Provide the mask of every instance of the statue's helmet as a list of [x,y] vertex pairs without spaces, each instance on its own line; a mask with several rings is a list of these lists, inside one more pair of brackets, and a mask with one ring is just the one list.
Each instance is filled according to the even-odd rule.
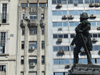
[[82,12],[84,13],[80,14],[80,18],[87,19],[88,19],[88,14],[86,12]]

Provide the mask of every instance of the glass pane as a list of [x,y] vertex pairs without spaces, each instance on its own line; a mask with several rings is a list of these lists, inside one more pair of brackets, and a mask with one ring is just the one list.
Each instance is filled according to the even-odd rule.
[[87,59],[82,59],[82,63],[85,64],[87,64]]
[[78,26],[79,22],[75,22],[75,26]]
[[99,3],[99,0],[95,0],[95,3]]
[[63,73],[61,72],[57,72],[59,73],[55,72],[55,75],[63,75]]
[[34,7],[37,7],[37,4],[34,4]]
[[57,15],[57,11],[52,11],[52,15]]
[[100,63],[100,59],[98,57],[97,59],[97,63]]
[[64,34],[64,38],[68,38],[68,34]]
[[97,37],[97,34],[93,34],[93,37]]
[[62,34],[58,34],[58,38],[63,38],[63,35]]
[[64,51],[68,51],[68,46],[64,46]]
[[96,14],[95,10],[91,10],[90,13],[92,14]]
[[62,11],[58,11],[58,15],[62,15]]
[[65,75],[68,75],[68,72],[65,72]]
[[68,26],[68,23],[67,22],[63,22],[63,26]]
[[57,38],[57,34],[53,34],[53,38]]
[[65,60],[64,59],[60,59],[60,64],[65,64]]
[[73,4],[73,0],[68,0],[69,5],[70,4]]
[[54,64],[59,64],[59,59],[54,59]]
[[83,4],[83,0],[78,0],[79,5],[80,4]]
[[31,3],[30,5],[29,3],[29,7],[33,7],[34,4]]
[[71,50],[74,50],[75,46],[71,46]]
[[74,22],[70,22],[69,24],[70,26],[74,26]]
[[74,16],[75,15],[79,15],[79,11],[73,11]]
[[61,0],[57,0],[57,4],[61,4]]
[[62,4],[66,4],[67,3],[66,0],[61,0],[61,1]]
[[83,11],[81,9],[79,12],[79,15],[83,13]]
[[59,46],[59,50],[64,50],[63,47],[64,46]]
[[58,24],[58,26],[62,26],[62,22],[58,22],[57,26]]
[[53,46],[53,51],[58,51],[58,47],[57,46]]
[[53,27],[57,27],[57,22],[53,22]]
[[52,0],[52,4],[56,4],[56,0]]
[[97,26],[100,26],[100,22],[97,22]]
[[75,34],[71,34],[70,37],[73,38],[75,37]]
[[96,10],[96,14],[100,14],[100,10]]
[[91,1],[89,0],[85,0],[85,3],[89,3]]
[[86,13],[89,15],[91,15],[91,12],[88,10],[86,10]]
[[93,59],[91,60],[93,64],[95,63],[95,59]]
[[67,11],[62,11],[63,13],[63,15],[67,15]]
[[96,26],[96,22],[91,22],[91,26]]
[[69,59],[66,59],[65,62],[66,64],[70,64],[70,63]]
[[98,37],[100,37],[100,34],[98,34]]
[[73,15],[73,11],[69,11],[69,15]]
[[94,0],[90,0],[90,3],[94,3]]

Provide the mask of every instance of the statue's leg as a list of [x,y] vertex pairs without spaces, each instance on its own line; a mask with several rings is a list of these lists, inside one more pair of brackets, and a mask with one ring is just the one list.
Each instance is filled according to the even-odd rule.
[[81,46],[76,46],[74,49],[74,53],[73,51],[74,55],[74,64],[77,64],[79,60],[78,54],[79,54]]
[[87,58],[88,64],[92,64],[91,58],[91,54],[90,50],[88,51],[90,56],[90,61],[89,58]]

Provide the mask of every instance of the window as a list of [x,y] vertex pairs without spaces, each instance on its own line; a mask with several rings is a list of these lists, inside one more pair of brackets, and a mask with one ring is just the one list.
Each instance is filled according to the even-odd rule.
[[73,38],[75,37],[75,34],[70,34],[70,37]]
[[89,0],[85,0],[85,3],[89,3]]
[[54,39],[59,38],[66,38],[64,39],[68,38],[68,34],[53,34],[53,38],[56,38]]
[[44,18],[44,14],[41,14],[41,18],[43,21]]
[[69,10],[69,15],[79,15],[83,13],[83,10],[74,10],[76,11]]
[[71,4],[83,4],[83,0],[68,0],[68,3]]
[[45,71],[42,71],[42,75],[45,75]]
[[44,35],[44,28],[41,28],[42,32],[42,35]]
[[30,2],[29,7],[37,7],[37,4],[33,3],[31,3]]
[[55,72],[55,75],[63,75],[63,72]]
[[22,2],[21,7],[28,7],[28,4],[27,3],[23,3]]
[[29,41],[29,48],[34,47],[34,49],[37,49],[37,42],[35,41]]
[[56,0],[52,0],[52,4],[56,4]]
[[29,34],[32,35],[37,34],[37,28],[29,28]]
[[66,4],[68,2],[65,0],[52,0],[52,4]]
[[39,6],[42,7],[46,7],[46,4],[44,3],[40,3]]
[[76,26],[80,23],[78,22],[69,22],[70,27],[75,26]]
[[25,14],[23,14],[22,18],[25,19]]
[[35,63],[36,65],[37,63],[37,59],[29,59],[29,64]]
[[21,48],[24,49],[24,41],[22,41],[21,44]]
[[30,19],[37,19],[37,14],[35,13],[30,13]]
[[23,66],[24,62],[24,56],[21,56],[21,63]]
[[0,65],[0,74],[2,75],[6,75],[6,65]]
[[52,25],[53,23],[53,27],[60,27],[64,26],[64,27],[68,26],[68,23],[66,22],[53,22]]
[[85,0],[85,3],[99,3],[100,1],[98,0]]
[[22,28],[22,35],[26,34],[25,33],[25,28]]
[[29,71],[29,74],[27,75],[37,75],[37,72],[35,71]]
[[45,64],[45,56],[42,56],[42,64]]
[[0,35],[0,54],[7,52],[5,51],[6,47],[6,32],[1,32]]
[[99,63],[100,65],[100,58],[97,58],[97,63]]
[[73,51],[75,47],[76,46],[71,46],[71,51]]
[[65,65],[63,64],[69,64],[70,62],[70,60],[68,59],[54,59],[54,65],[61,64]]
[[24,75],[24,72],[21,72],[21,75]]
[[7,23],[7,4],[3,4],[2,7],[2,23]]
[[93,50],[100,50],[100,45],[93,45]]
[[46,42],[42,41],[42,49],[46,48],[45,47],[45,43]]

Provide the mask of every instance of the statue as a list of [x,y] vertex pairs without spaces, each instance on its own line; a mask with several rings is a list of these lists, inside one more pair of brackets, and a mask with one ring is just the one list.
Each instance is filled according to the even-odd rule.
[[91,59],[91,55],[90,51],[92,50],[92,46],[91,37],[89,32],[91,28],[91,24],[90,23],[87,19],[88,19],[88,14],[84,12],[80,15],[80,24],[75,28],[76,34],[76,35],[71,44],[72,45],[76,44],[75,45],[74,52],[73,51],[74,55],[74,65],[78,63],[79,59],[78,55],[80,51],[81,48],[83,47],[85,51],[87,56],[88,64],[92,64]]

